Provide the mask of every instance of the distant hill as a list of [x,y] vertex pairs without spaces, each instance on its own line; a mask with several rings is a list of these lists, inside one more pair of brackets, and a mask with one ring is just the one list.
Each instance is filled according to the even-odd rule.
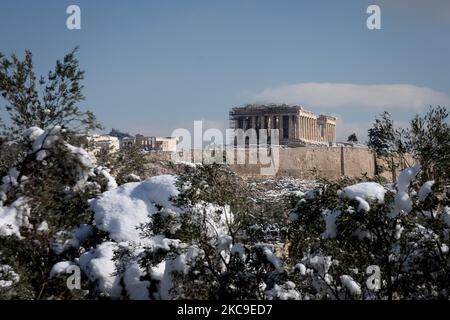
[[110,136],[116,137],[120,139],[127,137],[131,137],[133,136],[128,133],[122,132],[120,130],[116,129],[113,128],[110,132],[109,135]]

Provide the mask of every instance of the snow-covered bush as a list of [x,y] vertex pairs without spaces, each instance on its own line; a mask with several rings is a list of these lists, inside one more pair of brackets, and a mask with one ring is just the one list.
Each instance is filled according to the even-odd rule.
[[103,148],[97,151],[95,155],[97,162],[97,164],[108,168],[119,185],[128,182],[134,182],[139,181],[146,176],[148,161],[141,147],[137,146],[131,146],[133,147],[122,148],[118,151],[114,151]]
[[14,55],[9,59],[0,54],[0,92],[6,103],[6,110],[9,117],[8,125],[2,124],[2,133],[0,147],[1,160],[0,169],[0,266],[9,266],[17,276],[5,290],[0,291],[0,296],[7,298],[73,298],[78,296],[78,292],[68,290],[66,285],[50,278],[50,271],[54,263],[63,258],[72,259],[80,243],[73,235],[80,225],[89,223],[91,216],[87,203],[88,199],[106,190],[106,182],[102,174],[96,173],[87,152],[76,144],[76,133],[80,130],[98,127],[94,117],[90,112],[82,112],[77,105],[83,98],[80,82],[83,78],[83,73],[79,68],[74,52],[67,54],[62,61],[57,62],[54,70],[38,81],[34,73],[31,52],[26,52],[23,62]]
[[107,191],[88,202],[93,214],[92,228],[103,232],[104,237],[97,237],[97,242],[91,244],[89,249],[85,241],[78,251],[81,256],[56,263],[51,273],[54,278],[64,278],[66,267],[78,264],[89,282],[89,297],[108,297],[114,299],[128,298],[135,299],[224,299],[228,298],[243,299],[290,299],[300,297],[294,285],[288,282],[283,262],[275,253],[277,249],[273,244],[249,242],[246,233],[252,224],[247,214],[253,211],[253,203],[246,194],[245,184],[227,168],[219,165],[188,167],[186,172],[178,176],[166,175],[151,177],[139,182],[127,183]]
[[[351,183],[347,181],[324,183],[317,189],[314,197],[302,199],[291,214],[290,241],[290,258],[297,262],[296,268],[297,272],[295,283],[302,294],[309,299],[340,299],[344,298],[361,299],[416,299],[449,298],[450,277],[448,271],[450,267],[450,258],[448,254],[450,225],[448,224],[449,200],[447,191],[443,185],[438,186],[431,181],[421,184],[421,166],[418,164],[402,171],[396,184],[389,188],[374,182]],[[371,275],[366,272],[369,267],[380,269],[380,287],[376,290],[366,283]]]
[[[115,256],[116,272],[125,283],[130,269],[139,270],[134,279],[140,283],[139,289],[147,288],[146,294],[137,295],[126,282],[122,291],[130,297],[157,299],[224,299],[228,298],[243,299],[258,299],[265,298],[265,290],[270,290],[279,282],[285,278],[281,260],[274,255],[272,246],[264,243],[247,243],[246,230],[250,225],[247,215],[252,210],[252,203],[246,195],[246,191],[241,180],[226,167],[217,165],[186,167],[186,172],[176,177],[170,176],[156,176],[139,183],[128,183],[111,192],[107,192],[91,203],[97,216],[103,216],[97,223],[99,228],[105,228],[103,214],[116,217],[116,221],[107,218],[109,226],[115,226],[124,232],[122,236],[109,228],[110,236],[116,241],[121,241]],[[119,215],[125,219],[142,223],[140,235],[128,228],[126,221],[120,221]],[[136,219],[126,213],[132,211],[136,214],[144,213],[141,218]],[[115,194],[123,198],[111,198],[110,194]],[[103,208],[97,208],[98,204],[102,205],[104,199]],[[144,197],[142,205],[138,199]]]

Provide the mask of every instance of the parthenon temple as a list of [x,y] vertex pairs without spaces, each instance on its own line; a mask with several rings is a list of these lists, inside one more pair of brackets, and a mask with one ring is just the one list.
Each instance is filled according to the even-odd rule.
[[231,108],[230,115],[231,126],[235,129],[244,129],[242,130],[254,129],[258,131],[261,129],[279,129],[279,135],[280,143],[285,145],[320,142],[336,142],[336,118],[331,116],[323,115],[318,116],[300,106],[292,106],[284,104],[271,104],[267,105],[257,104],[249,104],[242,107]]

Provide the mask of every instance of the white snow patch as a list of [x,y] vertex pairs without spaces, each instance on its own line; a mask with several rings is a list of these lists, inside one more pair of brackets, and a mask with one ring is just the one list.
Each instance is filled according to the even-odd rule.
[[10,170],[9,168],[8,174],[2,178],[2,183],[4,184],[8,184],[13,186],[17,186],[18,184],[17,179],[19,175],[19,173],[17,169],[15,168],[11,168]]
[[63,274],[67,274],[68,268],[71,266],[75,265],[73,262],[69,261],[62,261],[57,263],[51,268],[50,275],[51,278]]
[[94,160],[92,158],[86,150],[82,148],[78,147],[76,147],[67,143],[65,143],[65,145],[69,150],[71,153],[77,157],[81,164],[87,168],[89,168],[93,167]]
[[350,293],[353,296],[357,296],[361,295],[361,287],[351,276],[347,275],[343,275],[339,277],[341,282]]
[[189,264],[196,260],[198,257],[203,255],[202,251],[196,247],[189,247],[185,252],[173,258],[165,260],[164,267],[164,273],[160,276],[161,271],[157,271],[158,277],[161,277],[160,286],[160,298],[164,300],[169,300],[173,298],[171,292],[172,287],[173,289],[173,273],[175,272],[185,274],[189,271]]
[[98,166],[97,171],[107,179],[107,190],[111,190],[117,188],[118,186],[117,182],[116,181],[111,175],[109,169],[108,169],[104,167],[99,167]]
[[317,271],[317,272],[323,276],[325,276],[328,272],[333,263],[332,257],[330,256],[315,255],[313,256],[309,255],[302,259],[302,260],[308,267],[312,268]]
[[33,127],[29,128],[24,131],[24,137],[32,143],[31,150],[30,149],[29,154],[36,153],[36,160],[40,161],[44,160],[47,155],[46,150],[51,148],[54,144],[59,138],[59,134],[61,130],[61,126],[56,126],[50,129],[44,130],[37,127]]
[[284,271],[283,264],[281,260],[267,247],[262,247],[263,254],[264,254],[266,258],[274,267],[277,273],[283,273]]
[[126,176],[126,181],[129,182],[140,182],[141,180],[140,176],[137,175],[133,173],[130,174]]
[[375,182],[364,182],[353,185],[345,187],[342,191],[341,196],[350,199],[355,199],[358,197],[367,201],[376,201],[379,203],[383,203],[386,190],[383,186]]
[[230,250],[232,246],[232,237],[228,235],[219,235],[217,238],[217,245],[216,243],[217,250],[219,253],[224,251],[226,252],[230,251]]
[[243,245],[239,243],[235,243],[231,249],[231,254],[236,255],[238,255],[241,260],[244,261],[245,261],[246,258],[245,249]]
[[45,233],[46,232],[50,229],[49,228],[47,221],[44,221],[40,223],[36,230],[39,232]]
[[294,283],[290,281],[288,281],[281,285],[275,284],[272,289],[265,291],[265,294],[268,300],[298,300],[302,299],[300,293],[294,288],[296,287]]
[[90,201],[90,207],[95,212],[94,217],[98,228],[109,233],[111,238],[117,241],[131,241],[140,242],[140,231],[136,229],[142,224],[145,224],[151,221],[151,216],[157,211],[156,204],[171,209],[176,210],[169,198],[178,194],[178,192],[174,184],[176,178],[170,175],[154,176],[142,182],[127,183],[115,189],[103,193],[98,199],[94,199]]
[[324,233],[322,233],[321,237],[325,239],[335,238],[337,234],[337,227],[336,222],[337,218],[341,215],[341,211],[337,210],[333,210],[325,209],[322,212],[322,216],[325,222],[325,225],[326,229]]
[[445,207],[443,211],[443,213],[442,218],[444,222],[448,225],[449,228],[450,226],[450,207]]
[[299,275],[305,276],[306,274],[307,269],[305,265],[301,263],[299,263],[295,265],[294,270],[298,271],[301,274]]
[[419,190],[418,196],[419,200],[420,201],[424,201],[431,192],[432,187],[434,184],[435,183],[434,180],[432,180],[424,183]]
[[24,129],[23,135],[28,141],[32,142],[36,141],[39,137],[43,135],[45,131],[42,129],[38,127],[31,127],[25,130]]
[[361,211],[368,212],[370,210],[370,206],[366,200],[362,199],[362,198],[357,196],[357,197],[354,198],[359,202],[358,210]]
[[7,265],[0,265],[0,289],[7,289],[11,287],[15,284],[19,282],[20,278],[19,274],[17,274],[11,266]]
[[91,282],[96,283],[99,290],[109,295],[111,298],[116,299],[120,297],[122,290],[120,283],[120,277],[115,274],[116,270],[114,260],[113,262],[114,250],[119,246],[115,243],[111,242],[104,242],[95,248],[81,255],[79,259],[79,263],[81,268],[88,276]]
[[20,238],[20,228],[30,226],[28,219],[30,215],[30,209],[27,203],[27,199],[25,197],[21,197],[8,206],[4,207],[0,203],[0,236],[8,236],[15,235]]
[[408,193],[403,191],[398,191],[394,198],[394,211],[396,215],[402,211],[408,213],[412,210],[412,202]]
[[408,192],[408,189],[410,184],[416,176],[420,170],[421,168],[420,164],[416,163],[413,167],[410,167],[403,170],[402,171],[399,176],[397,180],[397,190],[403,192]]
[[150,282],[145,280],[141,280],[141,276],[143,275],[143,271],[136,262],[132,262],[127,268],[124,274],[123,280],[125,287],[130,299],[135,300],[146,300],[150,299],[149,294],[149,288]]

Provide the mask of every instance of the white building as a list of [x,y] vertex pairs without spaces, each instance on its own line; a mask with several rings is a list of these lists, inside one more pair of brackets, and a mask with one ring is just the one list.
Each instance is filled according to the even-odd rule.
[[113,137],[108,135],[91,135],[87,138],[92,144],[94,149],[93,150],[94,153],[98,152],[102,150],[106,150],[110,152],[116,152],[119,150],[120,146],[119,140],[117,137]]
[[137,133],[135,137],[125,137],[120,140],[120,148],[125,148],[135,146],[141,147],[143,149],[149,151],[155,151],[176,152],[177,140],[175,137],[158,137],[152,136],[148,137]]
[[136,141],[135,137],[125,137],[120,140],[120,148],[122,148],[131,147],[135,145]]
[[155,137],[155,149],[160,151],[175,152],[176,152],[177,140],[175,137]]

